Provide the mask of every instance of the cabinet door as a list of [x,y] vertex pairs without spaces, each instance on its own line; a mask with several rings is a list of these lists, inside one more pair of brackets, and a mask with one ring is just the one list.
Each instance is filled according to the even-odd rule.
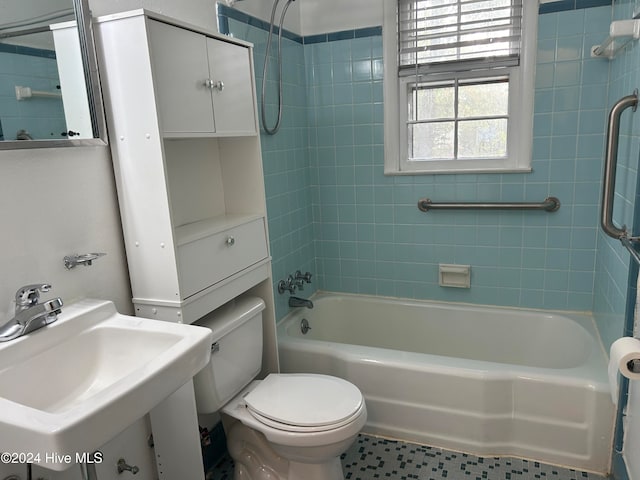
[[207,46],[210,72],[214,87],[213,91],[214,114],[217,134],[238,135],[252,134],[256,132],[255,107],[249,49],[219,40],[207,38]]
[[161,128],[165,136],[192,136],[200,134],[210,134],[216,131],[212,109],[211,89],[208,85],[209,75],[207,60],[207,36],[153,20],[149,20],[149,29],[157,102],[160,114]]

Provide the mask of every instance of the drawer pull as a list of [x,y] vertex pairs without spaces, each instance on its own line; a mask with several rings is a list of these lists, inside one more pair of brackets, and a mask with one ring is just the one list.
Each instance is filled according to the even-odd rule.
[[233,246],[235,243],[235,238],[232,236],[228,236],[226,242],[227,246]]

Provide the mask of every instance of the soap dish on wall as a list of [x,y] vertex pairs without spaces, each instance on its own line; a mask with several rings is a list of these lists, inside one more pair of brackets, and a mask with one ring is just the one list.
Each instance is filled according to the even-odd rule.
[[470,273],[471,269],[470,265],[443,264],[439,264],[439,285],[445,287],[466,288],[470,288]]

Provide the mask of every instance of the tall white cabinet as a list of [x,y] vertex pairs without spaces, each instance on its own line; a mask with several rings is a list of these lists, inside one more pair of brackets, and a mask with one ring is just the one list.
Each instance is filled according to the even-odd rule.
[[[136,315],[165,321],[191,323],[246,292],[263,298],[267,306],[263,313],[263,374],[278,371],[278,363],[264,184],[251,44],[209,32],[145,10],[137,10],[98,18],[95,23],[96,41],[128,264]],[[177,478],[204,479],[193,390],[190,382],[150,412],[159,478],[167,480]]]
[[[251,135],[256,133],[250,49],[245,46],[223,41],[157,21],[151,20],[148,24],[152,46],[152,57],[157,78],[158,104],[164,135],[182,137],[214,134],[235,135]],[[179,96],[174,93],[180,91]]]
[[262,298],[268,303],[264,320],[265,341],[264,372],[278,370],[270,258],[267,230],[264,183],[257,116],[256,95],[251,44],[197,28],[146,10],[137,10],[97,18],[96,33],[109,130],[135,310],[137,315],[167,321],[191,323],[248,290]]

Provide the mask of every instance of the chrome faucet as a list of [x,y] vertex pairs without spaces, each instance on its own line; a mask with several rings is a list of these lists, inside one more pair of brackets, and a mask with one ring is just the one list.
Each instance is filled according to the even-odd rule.
[[292,275],[289,275],[287,279],[279,281],[277,287],[279,294],[283,294],[286,290],[291,294],[295,293],[297,286],[294,279]]
[[312,275],[309,271],[304,274],[299,270],[298,269],[295,273],[295,278],[294,276],[295,284],[298,286],[299,290],[304,290],[304,284],[307,283],[311,283],[311,279]]
[[40,293],[48,292],[51,288],[51,284],[35,284],[21,287],[16,293],[15,298],[15,316],[0,328],[0,342],[8,341],[19,337],[54,322],[61,311],[63,303],[60,298],[51,299],[40,303]]
[[298,297],[292,296],[290,296],[288,301],[288,305],[293,308],[298,307],[305,307],[311,309],[314,307],[313,302],[310,300]]

